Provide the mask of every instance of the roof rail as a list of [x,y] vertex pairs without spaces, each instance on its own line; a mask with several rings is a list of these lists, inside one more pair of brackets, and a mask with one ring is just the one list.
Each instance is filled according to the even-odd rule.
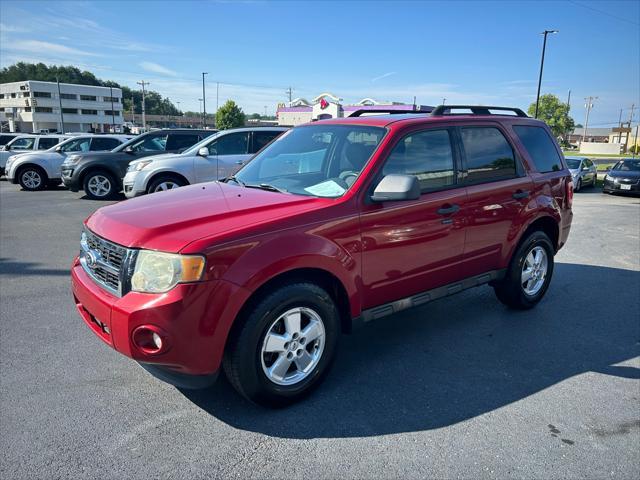
[[427,106],[417,106],[412,109],[391,109],[389,108],[362,109],[354,111],[349,117],[359,117],[365,114],[427,114],[433,112],[433,107]]
[[452,113],[452,110],[466,109],[471,111],[473,115],[499,115],[501,114],[492,113],[491,110],[498,111],[505,111],[514,112],[517,117],[528,117],[528,115],[522,110],[518,108],[493,106],[463,105],[438,105],[431,113],[432,116],[451,115],[468,115],[468,113]]

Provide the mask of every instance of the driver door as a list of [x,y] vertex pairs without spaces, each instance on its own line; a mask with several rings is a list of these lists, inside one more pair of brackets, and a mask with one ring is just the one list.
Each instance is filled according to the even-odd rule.
[[251,155],[248,153],[249,139],[249,132],[232,132],[219,136],[207,146],[209,153],[207,157],[198,156],[195,163],[196,182],[204,182],[213,181],[233,175]]

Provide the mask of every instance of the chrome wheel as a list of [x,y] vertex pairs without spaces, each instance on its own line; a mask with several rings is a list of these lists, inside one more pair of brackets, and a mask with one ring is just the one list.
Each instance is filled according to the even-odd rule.
[[90,193],[96,197],[103,197],[109,194],[111,191],[112,186],[111,185],[110,179],[105,176],[101,175],[93,175],[87,183],[87,187]]
[[304,307],[297,307],[289,310],[278,317],[270,326],[263,341],[260,354],[263,371],[269,380],[275,384],[288,386],[296,384],[308,377],[318,364],[322,356],[325,344],[325,329],[321,317],[312,309]]
[[523,290],[527,295],[532,296],[536,295],[541,289],[544,284],[548,268],[548,259],[546,251],[542,246],[536,246],[527,255],[523,264],[521,276],[521,283]]
[[168,181],[164,181],[157,185],[155,189],[154,188],[154,193],[157,192],[169,190],[178,188],[181,186],[180,185],[170,180],[166,180]]
[[22,181],[25,187],[29,189],[38,189],[42,184],[42,177],[37,171],[33,170],[28,170],[22,173]]

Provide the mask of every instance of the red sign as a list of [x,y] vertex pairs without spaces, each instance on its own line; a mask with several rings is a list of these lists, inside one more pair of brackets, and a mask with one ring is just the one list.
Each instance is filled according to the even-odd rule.
[[329,106],[329,102],[325,101],[327,100],[323,98],[320,101],[320,107],[323,111],[325,109]]

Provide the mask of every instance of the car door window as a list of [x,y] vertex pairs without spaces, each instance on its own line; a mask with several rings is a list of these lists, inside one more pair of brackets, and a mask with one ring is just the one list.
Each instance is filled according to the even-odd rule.
[[199,141],[199,136],[195,134],[170,134],[167,141],[166,150],[171,151],[178,150],[182,150],[190,147]]
[[139,142],[130,146],[134,152],[164,151],[165,150],[167,139],[167,134],[159,135],[149,136],[143,139]]
[[285,132],[277,131],[257,131],[253,133],[253,143],[252,148],[250,153],[256,153],[269,143],[275,138]]
[[542,173],[563,170],[561,159],[552,139],[544,128],[532,126],[521,126],[515,125],[513,129],[526,149],[538,172]]
[[93,151],[109,151],[115,148],[120,145],[120,141],[115,138],[92,138],[90,150]]
[[38,146],[38,150],[46,150],[56,145],[60,142],[60,138],[40,138],[39,141]]
[[33,150],[35,142],[35,137],[26,137],[24,138],[19,138],[14,141],[10,146],[11,150]]
[[471,184],[488,182],[512,178],[517,176],[515,157],[513,149],[499,129],[492,127],[467,127],[461,129],[462,144],[465,152],[467,174],[467,183]]
[[209,145],[209,151],[211,155],[234,155],[247,154],[248,150],[248,132],[238,132],[221,136],[216,141]]
[[78,138],[80,139],[75,139],[64,144],[59,148],[63,152],[84,152],[89,151],[90,148],[91,138]]
[[430,130],[411,134],[405,137],[395,146],[384,165],[383,170],[383,175],[396,174],[413,175],[417,177],[423,192],[436,190],[449,187],[455,184],[455,173],[453,152],[449,130]]

